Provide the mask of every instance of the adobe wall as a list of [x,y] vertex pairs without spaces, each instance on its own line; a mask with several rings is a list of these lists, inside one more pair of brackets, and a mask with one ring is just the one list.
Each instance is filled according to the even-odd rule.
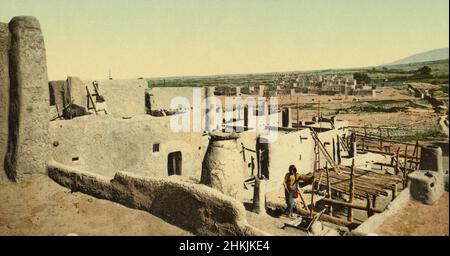
[[[51,154],[56,161],[86,171],[102,175],[110,178],[120,171],[155,177],[168,177],[168,153],[180,151],[182,155],[182,175],[199,179],[201,174],[201,163],[208,143],[207,136],[202,136],[202,133],[173,133],[170,128],[170,117],[153,117],[148,115],[136,116],[130,119],[113,118],[108,115],[104,116],[89,115],[68,121],[55,121],[50,123],[50,133],[52,145]],[[159,152],[153,152],[153,144],[159,144]]]
[[[120,79],[118,80],[102,80],[98,81],[98,86],[100,95],[103,96],[107,105],[108,115],[119,118],[125,117],[129,117],[146,114],[145,105],[145,91],[148,87],[147,81],[142,79]],[[85,87],[88,86],[92,95],[95,92],[91,89],[93,81],[82,81],[82,88],[86,91]]]
[[53,104],[52,103],[56,104],[60,112],[67,104],[71,103],[70,102],[70,96],[68,88],[67,90],[67,85],[66,81],[60,80],[58,81],[50,81],[49,84],[49,96],[50,104]]
[[[244,206],[232,198],[204,185],[184,182],[174,179],[161,179],[139,176],[126,173],[116,173],[113,179],[109,180],[95,175],[78,171],[55,162],[50,162],[48,172],[50,177],[60,184],[69,188],[73,191],[85,193],[101,199],[107,199],[124,205],[128,207],[147,211],[159,217],[168,222],[199,235],[269,235],[249,225],[246,219],[246,212]],[[190,219],[185,216],[192,216]]]
[[[333,143],[335,143],[335,152],[336,156],[335,157],[336,161],[334,162],[337,162],[337,148],[338,148],[336,144],[338,143],[337,136],[338,135],[342,138],[344,134],[348,133],[347,129],[343,129],[343,126],[340,130],[337,126],[335,127],[339,129],[334,129],[318,133],[318,136],[322,143],[324,144],[325,148],[331,157],[333,158]],[[324,168],[326,166],[326,162],[325,158],[321,152],[321,160],[320,165],[321,163],[321,168]],[[342,152],[342,147],[340,149]],[[330,167],[330,165],[327,166]]]
[[[247,148],[251,150],[255,150],[256,148],[256,139],[258,135],[256,132],[252,131],[245,131],[247,132],[243,132],[239,133],[239,137],[237,140],[238,150],[242,151],[242,144]],[[246,178],[251,177],[257,173],[257,158],[256,153],[246,150],[245,153],[245,159],[244,166],[245,164],[244,177]],[[252,171],[252,156],[253,158],[254,172],[252,176],[252,174],[251,169]],[[243,160],[244,160],[244,156],[241,152],[239,158]]]
[[[292,163],[296,166],[299,173],[304,174],[314,171],[315,151],[314,152],[315,143],[311,135],[311,131],[307,128],[304,128],[298,131],[291,131],[289,132],[279,131],[278,139],[274,142],[267,144],[268,156],[268,164],[269,180],[268,187],[273,188],[282,185],[284,175],[288,172],[288,168]],[[318,136],[321,141],[330,155],[333,156],[333,148],[332,150],[333,137],[336,144],[337,142],[336,136],[339,134],[341,136],[347,132],[343,129],[332,129],[334,130],[323,131],[318,133]],[[326,161],[322,153],[321,154],[321,168],[325,168]],[[346,123],[338,123],[337,127],[340,127]],[[260,138],[264,141],[265,135]],[[291,152],[297,152],[294,154]]]
[[38,19],[31,17],[19,16],[12,19],[9,24],[9,29],[11,38],[9,56],[9,73],[10,87],[9,91],[10,99],[9,106],[8,135],[8,148],[5,163],[5,169],[8,176],[11,180],[19,180],[35,173],[46,173],[46,163],[48,159],[48,135],[49,95],[46,60],[46,54],[43,37]]
[[194,89],[201,89],[201,100],[205,99],[205,89],[198,87],[153,87],[151,90],[152,97],[151,102],[151,106],[152,110],[171,109],[170,107],[172,99],[176,97],[183,97],[187,98],[190,103],[192,108],[193,102],[193,93]]
[[8,126],[9,104],[9,58],[8,56],[10,40],[10,36],[8,26],[8,24],[4,23],[0,23],[0,182],[7,181],[7,177],[4,168],[5,155],[7,151],[8,137]]
[[293,164],[297,167],[299,174],[305,174],[314,171],[314,141],[311,136],[309,129],[304,129],[299,131],[287,132],[279,132],[277,141],[268,144],[268,162],[269,178],[268,187],[281,187],[285,175],[288,171],[289,166]]
[[67,80],[67,84],[70,91],[71,101],[72,99],[73,103],[83,107],[87,109],[87,94],[86,89],[79,77],[68,77]]

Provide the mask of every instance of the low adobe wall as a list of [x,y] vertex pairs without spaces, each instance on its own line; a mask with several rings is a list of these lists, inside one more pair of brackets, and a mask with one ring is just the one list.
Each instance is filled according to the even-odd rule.
[[410,192],[409,187],[401,192],[386,208],[382,213],[373,215],[365,221],[354,230],[351,233],[351,235],[358,236],[362,236],[375,233],[380,226],[389,218],[397,214],[403,210],[407,205],[410,200]]
[[[61,120],[50,122],[50,136],[52,144],[50,153],[55,161],[82,171],[99,174],[112,179],[116,172],[120,171],[142,175],[162,178],[169,176],[168,169],[169,153],[180,152],[182,160],[182,168],[181,175],[199,180],[201,173],[201,161],[204,155],[208,141],[206,136],[202,136],[202,133],[184,133],[172,132],[170,128],[171,117],[154,117],[147,115],[136,116],[130,119],[123,119],[113,118],[108,115],[98,116],[92,115],[74,119],[69,121]],[[159,144],[158,152],[153,151],[153,146]]]
[[69,188],[73,191],[85,193],[101,199],[107,199],[124,205],[128,207],[146,211],[163,219],[168,222],[199,235],[269,235],[249,225],[246,219],[246,212],[244,206],[234,199],[206,186],[169,179],[161,179],[145,177],[119,172],[110,181],[104,177],[88,173],[84,173],[53,161],[48,164],[48,175],[59,184]]
[[9,59],[8,52],[9,54],[10,35],[9,31],[8,24],[4,23],[0,23],[0,182],[7,181],[7,177],[4,171],[4,161],[5,155],[7,151],[8,137],[8,125],[9,103]]
[[203,102],[201,102],[205,97],[205,89],[196,87],[154,87],[150,90],[152,95],[151,106],[152,110],[167,109],[171,109],[171,101],[176,97],[183,97],[187,99],[192,107],[194,103],[194,90],[200,90],[200,99],[195,100],[200,100],[200,104]]
[[[118,118],[141,115],[146,114],[145,105],[145,92],[148,87],[146,80],[140,79],[121,79],[117,80],[104,80],[98,81],[98,88],[100,95],[104,97],[107,106],[108,114]],[[82,81],[82,84],[89,87],[92,94],[92,81]]]

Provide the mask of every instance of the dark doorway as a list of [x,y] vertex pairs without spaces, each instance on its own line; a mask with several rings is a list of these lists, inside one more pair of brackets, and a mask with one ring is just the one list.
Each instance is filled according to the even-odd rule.
[[289,110],[287,109],[283,109],[282,112],[282,127],[289,127]]
[[268,143],[262,143],[259,137],[257,144],[257,158],[259,162],[259,166],[258,175],[261,179],[263,175],[266,179],[269,179],[269,154]]
[[182,154],[179,150],[178,152],[175,152],[169,153],[168,158],[168,162],[167,166],[168,170],[168,174],[169,176],[176,175],[181,175],[182,173]]

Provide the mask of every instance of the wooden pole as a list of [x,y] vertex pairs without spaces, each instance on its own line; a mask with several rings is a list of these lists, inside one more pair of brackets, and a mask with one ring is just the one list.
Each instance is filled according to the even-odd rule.
[[[348,207],[355,209],[362,210],[367,210],[367,206],[354,204],[346,202],[336,200],[325,198],[324,198],[320,200],[330,205],[338,205]],[[382,209],[378,209],[373,207],[370,207],[370,210],[375,213],[382,213],[383,211]]]
[[415,158],[416,162],[415,167],[416,170],[419,169],[420,161],[419,157],[420,153],[419,155],[420,146],[418,140],[416,140],[417,151],[416,152]]
[[392,197],[391,201],[392,201],[396,198],[397,194],[397,184],[394,184],[394,188],[392,190]]
[[297,112],[297,130],[299,130],[299,97],[297,94],[296,101],[297,109],[296,107]]
[[380,126],[379,128],[379,132],[380,146],[380,151],[383,151],[382,136],[382,130]]
[[315,171],[313,171],[313,181],[311,189],[311,200],[310,213],[309,213],[311,217],[313,216],[314,204],[314,192],[315,194],[314,187],[315,175]]
[[[332,198],[331,191],[331,184],[329,172],[328,168],[326,169],[327,181],[327,195],[328,199],[331,199]],[[329,212],[330,216],[333,216],[333,207],[331,204],[329,207]]]
[[[352,163],[350,178],[350,184],[349,188],[350,188],[349,194],[350,196],[349,203],[352,204],[354,199],[354,186],[355,188],[354,179],[355,165],[355,161],[353,158]],[[349,222],[353,222],[353,208],[349,207],[348,208],[348,214],[347,218]]]
[[261,171],[261,158],[262,150],[260,149],[258,150],[257,169],[257,176],[260,177]]
[[[338,225],[344,226],[348,226],[353,223],[340,219],[336,217],[328,216],[330,215],[323,214],[319,219],[319,220],[324,221]],[[296,212],[301,215],[307,216],[305,215],[311,214],[311,211],[307,211],[303,209],[297,208]],[[318,214],[318,212],[314,211],[312,211],[312,214]]]
[[366,198],[367,202],[367,213],[368,217],[370,217],[374,214],[373,213],[371,205],[372,206],[371,198],[368,194]]
[[395,159],[396,159],[395,162],[396,160],[395,169],[395,174],[398,175],[399,171],[399,154],[400,148],[398,148]]
[[318,114],[319,122],[320,122],[322,118],[321,117],[321,108],[320,101],[319,99],[319,103]]
[[[336,162],[336,147],[335,140],[333,137],[332,142],[333,147],[332,145],[333,160],[334,161]],[[339,141],[338,142],[339,144]]]
[[319,167],[318,165],[320,152],[318,147],[320,146],[318,144],[316,140],[314,151],[315,153],[315,161],[313,173],[313,179],[312,177],[313,182],[311,188],[311,201],[310,216],[314,215],[313,214],[314,204],[314,190],[315,174]]
[[403,179],[403,187],[406,188],[407,182],[407,166],[406,168],[408,156],[407,153],[408,146],[406,145],[405,144],[405,149],[404,162]]
[[364,128],[364,132],[365,136],[364,136],[362,144],[363,146],[363,150],[365,153],[365,148],[366,150],[365,145],[365,139],[367,136],[367,131],[365,126]]
[[305,200],[304,199],[303,195],[299,187],[298,192],[299,196],[303,204],[303,207],[306,208],[304,209],[309,211],[308,205],[307,205]]
[[341,151],[340,138],[338,134],[337,137],[337,162],[339,166],[341,163]]

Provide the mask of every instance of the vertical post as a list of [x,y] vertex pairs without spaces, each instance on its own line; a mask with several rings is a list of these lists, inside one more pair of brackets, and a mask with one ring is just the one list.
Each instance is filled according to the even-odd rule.
[[255,168],[254,164],[254,160],[255,160],[253,156],[251,156],[251,176],[254,176],[254,166]]
[[412,169],[413,163],[415,160],[416,153],[417,147],[417,143],[414,147],[412,157],[411,155],[411,160],[409,165],[409,169]]
[[[334,137],[332,140],[332,149],[333,157],[333,161],[336,162],[336,143]],[[338,142],[339,144],[339,139]]]
[[314,170],[313,173],[313,181],[311,189],[311,203],[310,214],[311,218],[313,215],[313,211],[315,207],[314,202],[314,195],[315,191],[314,190],[315,174],[316,170]]
[[[349,203],[352,204],[354,199],[354,179],[355,165],[355,161],[353,158],[352,162],[350,178],[350,182],[349,191],[350,196]],[[353,210],[349,205],[348,210],[348,220],[349,222],[353,222]]]
[[262,156],[261,158],[262,150],[260,149],[258,149],[258,154],[257,169],[257,177],[261,177],[261,160]]
[[392,190],[392,197],[391,201],[392,201],[396,198],[397,194],[397,184],[394,184],[394,186]]
[[296,113],[297,118],[296,116],[297,120],[297,130],[299,130],[299,96],[297,96],[296,99],[296,105],[297,105],[296,109],[297,115]]
[[313,181],[311,191],[311,201],[310,216],[314,215],[313,214],[314,204],[314,188],[315,178],[315,174],[319,167],[319,156],[320,154],[318,146],[318,142],[316,140],[315,142],[315,146],[314,150],[315,154],[315,160],[313,174]]
[[246,149],[243,143],[241,143],[242,148],[243,158],[244,162],[246,162],[246,158],[245,153]]
[[260,179],[259,177],[255,177],[255,182],[253,200],[253,207],[252,211],[258,214],[265,214],[265,206],[266,202],[265,197],[265,181]]
[[404,165],[403,180],[404,184],[403,185],[405,189],[407,185],[407,158],[408,160],[407,153],[408,147],[409,146],[405,145],[405,152],[404,161]]
[[363,149],[364,153],[366,149],[365,146],[365,140],[367,136],[367,131],[365,126],[364,128],[364,136],[362,144],[363,144]]
[[395,174],[398,175],[399,171],[399,155],[400,149],[399,147],[396,153],[395,162],[396,160],[395,170]]
[[[321,169],[323,170],[320,170],[319,174],[319,178],[317,183],[317,187],[316,190],[319,191],[321,182],[322,181],[323,171],[325,170]],[[325,167],[325,169],[328,169],[328,162],[326,162]]]
[[371,205],[372,206],[371,198],[370,195],[367,195],[366,197],[367,203],[366,208],[367,206],[367,213],[368,217],[372,216],[373,214],[372,209]]
[[376,202],[377,196],[376,195],[372,195],[372,208],[375,209],[376,207]]
[[418,168],[419,170],[420,164],[419,160],[420,161],[419,155],[420,157],[420,152],[419,152],[421,148],[420,147],[418,140],[416,140],[416,144],[417,150],[415,158],[416,164],[415,163],[415,167],[416,171]]
[[317,117],[320,123],[321,120],[320,115],[320,101],[319,99],[318,106],[318,113]]
[[380,126],[379,128],[379,132],[380,146],[380,151],[383,151],[382,134],[382,130]]
[[[326,168],[327,180],[327,196],[330,200],[331,198],[331,185],[329,172],[328,168]],[[333,214],[333,207],[331,203],[329,206],[329,215],[332,216]]]
[[336,149],[337,153],[337,164],[340,165],[341,163],[341,151],[340,146],[341,148],[340,142],[340,138],[338,134],[337,137],[337,151]]

